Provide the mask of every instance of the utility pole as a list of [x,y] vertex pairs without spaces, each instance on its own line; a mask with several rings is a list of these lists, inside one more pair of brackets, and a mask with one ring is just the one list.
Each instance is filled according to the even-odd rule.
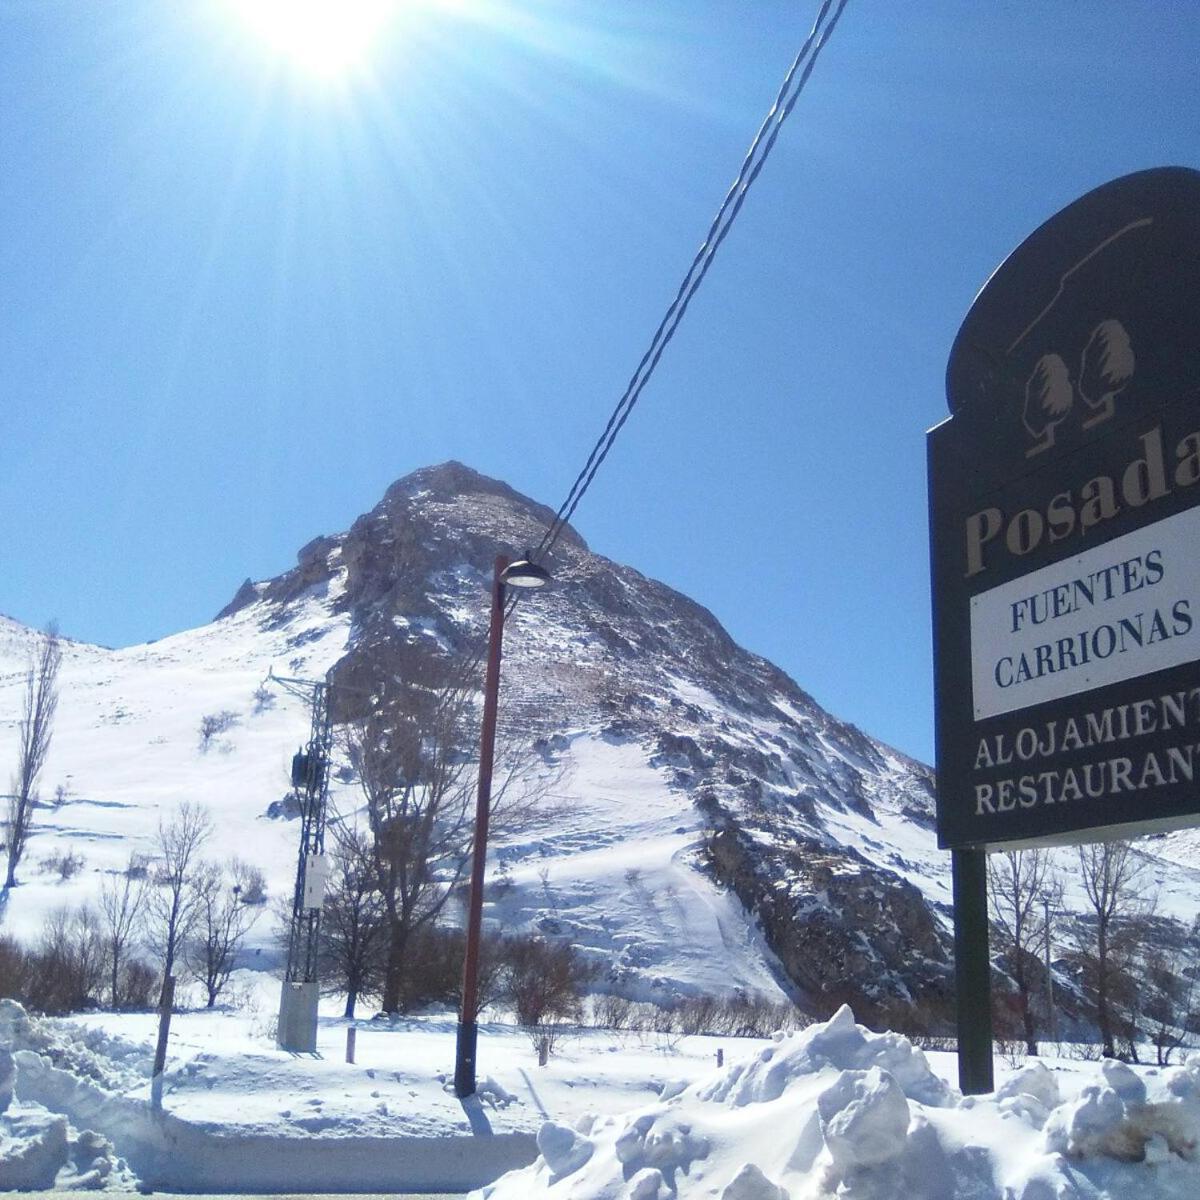
[[321,912],[327,872],[324,851],[332,729],[329,676],[322,680],[285,678],[269,673],[267,678],[308,702],[310,710],[310,732],[307,744],[292,758],[292,785],[301,808],[301,828],[296,878],[288,936],[287,962],[282,988],[276,1041],[281,1049],[306,1054],[316,1050],[317,1012],[319,997],[318,956]]
[[501,554],[495,561],[481,735],[481,743],[468,907],[468,915],[462,995],[456,1045],[455,1091],[460,1098],[474,1094],[476,1089],[477,1007],[478,971],[482,925],[482,905],[490,808],[505,600],[504,570],[509,566],[509,559]]
[[454,1086],[456,1095],[461,1098],[473,1095],[476,1090],[478,975],[482,929],[482,912],[500,676],[502,646],[507,586],[533,590],[543,586],[551,579],[546,569],[526,558],[512,563],[505,554],[495,558],[481,734],[475,822],[469,892],[462,992],[457,1032]]

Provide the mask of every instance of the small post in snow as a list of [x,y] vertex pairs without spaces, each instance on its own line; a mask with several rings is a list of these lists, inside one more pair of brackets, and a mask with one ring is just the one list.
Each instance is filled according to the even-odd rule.
[[151,1080],[151,1107],[155,1112],[162,1110],[163,1078],[175,990],[175,977],[169,974],[164,981],[160,1001],[158,1035]]
[[345,1060],[347,1064],[355,1064],[356,1038],[357,1026],[348,1026],[346,1032],[346,1043]]

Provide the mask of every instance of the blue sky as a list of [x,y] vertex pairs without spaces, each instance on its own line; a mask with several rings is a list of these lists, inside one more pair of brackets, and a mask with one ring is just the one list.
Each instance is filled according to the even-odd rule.
[[[661,0],[409,0],[354,74],[317,80],[286,64],[238,17],[236,0],[0,1],[0,384],[5,416],[0,493],[0,612],[110,646],[140,642],[210,620],[244,578],[276,575],[315,534],[343,530],[410,469],[455,457],[557,507],[656,326],[816,11],[816,2]],[[1009,250],[1045,218],[1093,185],[1146,166],[1200,163],[1200,23],[1191,4],[853,0],[661,368],[575,518],[592,548],[666,582],[711,608],[742,644],[773,659],[829,709],[922,759],[933,757],[924,431],[946,415],[942,375],[952,338],[974,294]]]

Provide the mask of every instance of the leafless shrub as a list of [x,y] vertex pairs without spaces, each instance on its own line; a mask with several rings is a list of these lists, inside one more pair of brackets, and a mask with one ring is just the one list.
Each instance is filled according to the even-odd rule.
[[158,975],[150,965],[139,959],[127,958],[122,962],[118,983],[114,1008],[123,1011],[144,1011],[150,1009],[153,1002],[155,991],[159,985]]
[[104,953],[103,940],[94,910],[86,907],[74,909],[62,908],[50,914],[37,947],[28,955],[23,1002],[38,1011],[55,1014],[77,1011],[90,1007],[99,995],[104,978]]
[[764,1038],[780,1031],[786,1032],[802,1028],[812,1023],[812,1018],[788,1002],[773,1002],[761,996],[737,993],[725,996],[706,994],[695,996],[667,1005],[632,1005],[628,1018],[630,1025],[657,1034],[699,1035]]
[[210,748],[215,737],[233,728],[239,724],[238,714],[230,710],[224,710],[218,713],[204,715],[201,720],[199,731],[199,742],[201,752],[207,752]]
[[914,1047],[923,1051],[931,1051],[951,1053],[957,1053],[957,1037],[924,1033],[915,1033],[908,1036]]
[[610,993],[605,993],[593,997],[591,1003],[592,1023],[599,1028],[604,1028],[619,1032],[630,1028],[633,1018],[634,1004],[626,997]]
[[60,882],[68,881],[76,875],[82,868],[85,862],[83,856],[74,852],[69,848],[63,851],[56,852],[41,859],[39,868],[43,873],[57,874]]
[[678,1007],[678,1020],[681,1031],[687,1035],[710,1034],[725,1034],[731,1032],[724,1018],[720,1020],[721,1029],[717,1027],[721,1006],[721,999],[713,995],[705,994],[686,999]]
[[534,936],[509,938],[505,946],[504,994],[513,1007],[517,1021],[526,1031],[538,1055],[539,1064],[543,1065],[568,1027],[578,1023],[582,1013],[582,993],[592,972],[575,948],[567,942],[550,942]]
[[0,937],[0,998],[10,998],[25,1003],[28,995],[30,971],[29,954],[12,937]]
[[149,879],[150,858],[145,854],[133,852],[129,857],[124,873],[131,879]]
[[276,702],[276,696],[265,683],[261,683],[252,694],[252,715],[259,715],[273,708]]
[[650,1032],[654,1035],[657,1048],[664,1053],[675,1052],[684,1035],[681,1025],[679,1008],[673,1005],[651,1006],[649,1017]]
[[245,862],[237,857],[230,862],[230,870],[240,903],[255,906],[264,904],[266,900],[266,882],[264,873],[261,868]]

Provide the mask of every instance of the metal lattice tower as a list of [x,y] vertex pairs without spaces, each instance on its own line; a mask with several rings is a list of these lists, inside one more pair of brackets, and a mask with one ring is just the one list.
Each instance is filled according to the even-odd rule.
[[310,904],[308,872],[311,859],[323,854],[327,807],[332,729],[329,680],[313,681],[272,676],[268,677],[291,693],[307,700],[310,706],[310,734],[307,744],[294,756],[292,764],[292,785],[301,808],[301,828],[296,878],[288,939],[286,982],[318,982],[318,948],[321,909]]

